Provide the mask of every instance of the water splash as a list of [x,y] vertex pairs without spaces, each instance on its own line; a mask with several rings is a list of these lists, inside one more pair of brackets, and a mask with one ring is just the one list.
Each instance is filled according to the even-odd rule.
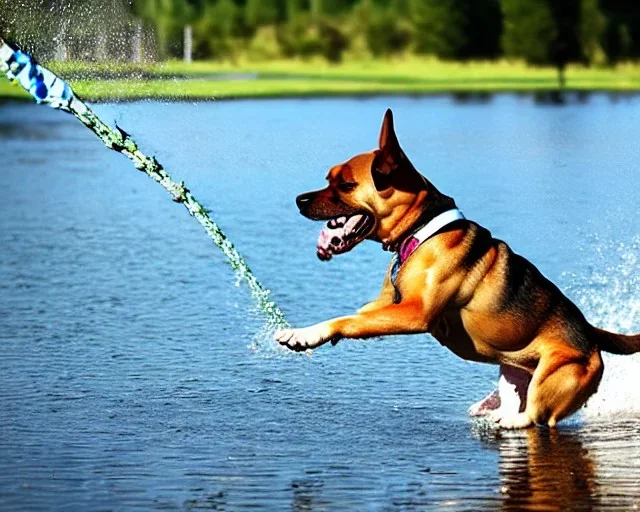
[[[632,334],[640,332],[640,242],[640,235],[627,243],[604,240],[592,235],[590,247],[595,251],[597,260],[592,266],[592,273],[579,276],[567,273],[562,277],[570,283],[565,288],[567,295],[574,300],[592,324],[611,331]],[[600,417],[640,417],[640,354],[622,356],[603,353],[605,368],[604,375],[598,391],[588,402],[583,414],[585,419],[596,419]]]
[[208,212],[195,198],[183,182],[178,183],[172,180],[159,162],[153,157],[148,157],[140,151],[135,141],[123,130],[117,126],[113,129],[100,120],[90,108],[74,94],[70,86],[47,69],[37,64],[30,55],[12,48],[0,38],[0,70],[11,80],[17,83],[33,96],[37,103],[47,104],[52,107],[72,114],[100,138],[106,147],[122,154],[131,160],[138,171],[144,172],[171,194],[173,201],[183,204],[194,218],[202,225],[213,242],[221,249],[235,273],[238,280],[247,284],[254,299],[267,318],[271,328],[288,326],[281,311],[270,298],[270,292],[263,287],[251,271],[247,263],[216,223],[211,218]]
[[112,64],[117,61],[128,61],[139,62],[154,56],[152,51],[154,35],[148,26],[133,15],[134,7],[129,0],[85,0],[81,2],[69,0],[0,0],[0,28],[8,39],[19,41],[27,53],[38,55],[42,61],[79,61],[106,62],[101,66],[87,66],[83,68],[89,74],[94,70],[103,71],[105,67],[118,68]]

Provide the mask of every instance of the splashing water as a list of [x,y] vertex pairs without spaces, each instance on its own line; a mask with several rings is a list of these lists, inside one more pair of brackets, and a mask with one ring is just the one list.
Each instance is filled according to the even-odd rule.
[[82,67],[82,73],[89,77],[107,70],[117,73],[120,67],[113,64],[128,62],[139,63],[155,56],[154,48],[156,36],[153,31],[141,18],[133,15],[136,10],[130,1],[116,0],[85,0],[81,2],[68,0],[0,0],[0,25],[7,39],[20,41],[21,47],[28,53],[38,55],[40,60],[44,62],[49,60],[62,61],[92,61],[95,65]]
[[222,251],[236,274],[237,279],[247,284],[254,299],[268,319],[268,328],[284,327],[288,325],[281,311],[271,299],[269,290],[264,288],[253,274],[246,262],[219,227],[210,217],[207,210],[195,199],[183,182],[175,183],[155,158],[144,155],[139,149],[135,141],[123,130],[117,126],[114,130],[100,120],[85,103],[76,96],[69,85],[47,69],[37,64],[30,55],[12,48],[0,38],[0,70],[11,80],[16,82],[34,97],[37,103],[43,103],[55,108],[72,114],[99,137],[106,147],[124,155],[132,161],[136,169],[145,173],[169,192],[175,202],[184,204],[189,212],[204,228],[211,239]]
[[[592,274],[580,276],[565,273],[564,278],[570,282],[565,291],[581,309],[590,323],[610,331],[631,334],[640,332],[640,251],[640,237],[636,237],[630,243],[610,242],[594,237],[591,247],[595,248],[598,260],[593,266]],[[591,397],[583,411],[584,418],[588,420],[604,417],[640,417],[640,382],[637,375],[640,370],[640,354],[620,356],[603,353],[605,370],[598,392]]]

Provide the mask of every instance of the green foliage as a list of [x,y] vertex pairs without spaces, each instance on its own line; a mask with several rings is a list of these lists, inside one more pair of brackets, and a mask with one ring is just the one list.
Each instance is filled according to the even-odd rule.
[[547,0],[550,9],[553,17],[554,25],[556,29],[556,36],[551,43],[550,50],[550,59],[552,63],[556,65],[558,69],[563,70],[569,62],[583,62],[584,60],[581,49],[581,43],[579,37],[579,29],[581,17],[581,0]]
[[363,0],[354,14],[358,25],[363,29],[363,33],[370,51],[374,56],[389,56],[395,53],[403,53],[413,41],[413,26],[408,18],[408,14],[402,15],[403,10],[406,14],[408,9],[400,9],[398,1],[385,9],[375,8],[371,0]]
[[465,42],[461,49],[461,58],[478,59],[495,58],[501,55],[501,35],[503,28],[503,15],[499,0],[467,0],[461,2],[464,19],[464,32],[466,36]]
[[277,37],[285,56],[291,57],[298,56],[305,58],[316,56],[323,56],[331,62],[339,62],[342,58],[342,54],[348,46],[348,40],[337,23],[325,17],[313,19],[310,13],[298,15],[286,24],[278,28]]
[[285,24],[278,27],[277,36],[278,41],[282,49],[284,56],[288,57],[312,55],[314,53],[319,53],[320,44],[317,32],[313,27],[309,15],[305,14],[298,14]]
[[635,1],[631,2],[620,0],[600,0],[599,6],[606,19],[602,43],[609,62],[613,64],[622,60],[638,59],[640,55],[640,2]]
[[444,59],[454,59],[459,56],[461,49],[465,42],[464,29],[464,15],[461,8],[461,2],[454,0],[410,0],[409,7],[412,20],[416,31],[415,48],[418,53],[432,54]]
[[503,48],[506,55],[521,58],[532,64],[554,64],[561,72],[569,62],[581,62],[591,64],[602,64],[607,58],[605,50],[609,57],[621,55],[628,51],[629,38],[625,37],[625,28],[612,17],[608,18],[602,10],[598,0],[502,0],[502,9],[504,17]]
[[504,19],[503,47],[507,55],[522,58],[533,64],[552,64],[557,68],[560,88],[565,86],[564,70],[569,62],[588,62],[597,55],[598,41],[602,27],[597,6],[592,1],[578,0],[502,0]]
[[368,45],[373,55],[378,56],[389,56],[395,53],[401,53],[408,48],[414,37],[414,33],[412,25],[406,20],[390,15],[378,15],[372,22],[367,32],[367,39]]
[[138,0],[133,3],[134,7],[134,13],[153,25],[157,37],[159,54],[163,57],[180,55],[182,40],[182,32],[185,24],[190,23],[194,18],[196,14],[195,8],[189,3],[182,0]]
[[269,25],[258,28],[247,49],[247,55],[250,60],[260,61],[276,59],[282,57],[282,51],[278,39],[275,26]]
[[163,0],[0,0],[0,30],[42,58],[99,60],[130,59],[135,52],[162,59],[179,58],[183,55],[184,26],[193,26],[194,57],[202,59],[235,59],[242,56],[269,59],[281,57],[323,57],[332,62],[339,62],[345,53],[363,58],[415,53],[431,55],[447,60],[478,60],[511,57],[536,65],[554,64],[561,71],[570,61],[595,65],[640,58],[640,0]]
[[633,43],[628,25],[614,18],[608,20],[604,33],[603,46],[610,63],[615,63],[629,57],[632,53]]
[[276,2],[272,2],[261,0],[247,0],[244,9],[244,18],[246,26],[255,31],[259,27],[267,25],[271,25],[276,23],[280,16],[280,11]]
[[549,62],[552,44],[557,36],[557,28],[554,22],[553,14],[546,0],[502,0],[502,10],[504,18],[504,30],[502,38],[503,51],[507,56],[521,58],[532,64],[545,64]]
[[433,54],[441,58],[448,59],[492,58],[500,55],[500,34],[502,27],[502,15],[498,0],[410,0],[409,8],[415,29],[416,50],[420,53]]
[[603,64],[606,59],[603,48],[602,40],[606,24],[606,18],[600,11],[598,7],[598,0],[582,0],[579,38],[580,38],[582,53],[587,63],[598,65]]
[[234,39],[239,27],[239,18],[240,12],[232,0],[218,0],[217,2],[206,4],[200,17],[193,26],[194,43],[195,55],[201,58],[211,58],[218,59],[233,56],[236,45]]
[[319,21],[319,31],[322,47],[322,55],[330,62],[336,63],[341,61],[343,52],[348,48],[349,41],[345,34],[342,31],[339,25],[326,18]]

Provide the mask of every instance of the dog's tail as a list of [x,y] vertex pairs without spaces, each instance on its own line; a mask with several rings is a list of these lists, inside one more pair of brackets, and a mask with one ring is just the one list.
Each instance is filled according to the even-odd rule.
[[597,344],[600,349],[613,354],[631,354],[640,352],[640,334],[636,335],[626,335],[609,332],[598,328],[594,328],[598,336]]

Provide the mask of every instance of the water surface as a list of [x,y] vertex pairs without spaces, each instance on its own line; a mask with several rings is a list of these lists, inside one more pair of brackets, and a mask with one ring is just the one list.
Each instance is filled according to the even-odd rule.
[[[466,408],[492,388],[497,368],[459,360],[428,336],[394,337],[369,341],[347,341],[315,351],[312,357],[282,351],[262,332],[264,320],[200,226],[162,190],[121,156],[108,151],[73,117],[32,105],[0,104],[0,146],[3,199],[0,203],[0,505],[3,510],[426,510],[630,510],[640,508],[640,359],[608,358],[602,390],[586,412],[562,423],[560,429],[499,433],[466,417]],[[298,193],[321,187],[328,167],[375,146],[384,108],[393,107],[401,143],[414,164],[444,192],[454,196],[463,211],[526,256],[579,303],[591,321],[627,332],[640,332],[639,146],[640,100],[597,97],[560,107],[536,104],[529,99],[503,95],[490,102],[462,104],[448,98],[412,99],[246,101],[233,103],[138,103],[98,106],[96,110],[108,122],[116,121],[209,207],[293,325],[301,326],[350,312],[376,296],[390,255],[368,242],[326,264],[315,259],[315,240],[320,226],[299,216],[293,200]]]

